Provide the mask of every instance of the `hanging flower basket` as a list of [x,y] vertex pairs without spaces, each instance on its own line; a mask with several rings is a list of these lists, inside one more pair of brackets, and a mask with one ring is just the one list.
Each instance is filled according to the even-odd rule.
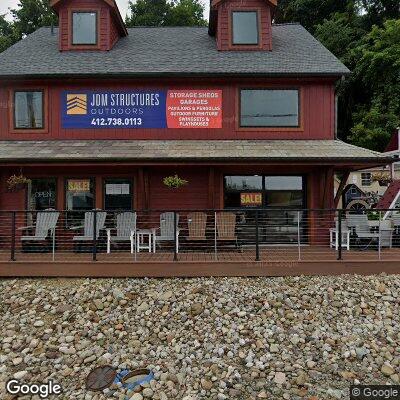
[[388,186],[391,182],[392,181],[391,178],[390,173],[383,171],[381,172],[377,172],[372,175],[372,180],[378,182],[380,186]]
[[27,185],[32,181],[21,174],[19,175],[13,175],[9,177],[6,183],[8,191],[15,192],[25,189]]
[[172,176],[168,176],[163,179],[163,184],[168,187],[172,189],[178,189],[188,184],[188,181],[181,178],[176,174]]

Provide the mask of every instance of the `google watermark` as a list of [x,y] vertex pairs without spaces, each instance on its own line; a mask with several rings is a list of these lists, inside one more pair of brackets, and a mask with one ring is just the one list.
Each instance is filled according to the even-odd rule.
[[7,393],[14,395],[38,395],[42,399],[46,399],[53,395],[62,395],[62,389],[61,385],[57,384],[53,380],[49,380],[45,383],[22,383],[16,379],[10,379],[6,384],[6,389]]
[[356,385],[350,387],[350,400],[400,400],[400,385]]

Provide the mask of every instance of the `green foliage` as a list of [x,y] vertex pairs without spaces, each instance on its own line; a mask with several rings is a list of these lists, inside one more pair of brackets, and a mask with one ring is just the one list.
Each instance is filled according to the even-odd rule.
[[176,174],[174,175],[165,177],[163,180],[163,184],[168,187],[172,189],[177,189],[188,184],[188,181],[181,178]]
[[203,17],[204,7],[199,0],[176,0],[170,2],[166,0],[138,0],[135,2],[129,1],[130,14],[132,14],[126,18],[126,24],[128,27],[141,26],[205,26],[206,22]]

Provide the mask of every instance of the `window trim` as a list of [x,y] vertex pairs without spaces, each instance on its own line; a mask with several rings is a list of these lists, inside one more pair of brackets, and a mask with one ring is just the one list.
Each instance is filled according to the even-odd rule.
[[131,188],[131,210],[123,210],[126,211],[130,211],[134,212],[135,210],[135,197],[136,199],[135,192],[135,178],[131,176],[104,176],[102,180],[102,200],[103,208],[106,209],[105,207],[106,195],[106,181],[115,179],[116,180],[125,180],[130,182]]
[[[9,131],[12,133],[22,134],[33,133],[48,133],[48,114],[49,116],[48,107],[48,88],[43,86],[35,87],[16,87],[9,90]],[[42,92],[42,118],[43,128],[17,128],[15,118],[15,96],[17,92]]]
[[[100,20],[99,22],[100,9],[92,8],[83,8],[75,9],[69,9],[69,41],[68,39],[70,49],[81,50],[100,50]],[[73,15],[76,13],[96,13],[96,44],[73,44]]]
[[[238,101],[237,116],[238,130],[273,130],[277,131],[286,130],[303,130],[302,117],[302,91],[300,87],[240,87],[238,90]],[[296,90],[298,93],[298,124],[295,126],[251,126],[241,125],[241,104],[242,98],[241,93],[246,90],[256,90],[260,91],[263,90],[267,91],[280,90]]]
[[[230,37],[231,41],[231,45],[237,47],[235,46],[243,47],[241,46],[248,47],[260,47],[260,41],[261,43],[260,36],[260,23],[259,10],[257,9],[232,9],[231,12],[230,16],[231,20],[231,35]],[[257,42],[255,43],[235,43],[234,40],[234,24],[233,19],[234,13],[254,13],[256,14],[257,30]]]

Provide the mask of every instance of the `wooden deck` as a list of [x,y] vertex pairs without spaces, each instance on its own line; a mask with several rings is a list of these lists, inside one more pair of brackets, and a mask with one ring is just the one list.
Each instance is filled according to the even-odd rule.
[[349,251],[343,250],[343,260],[337,260],[337,252],[324,246],[305,246],[300,248],[300,255],[297,247],[272,247],[260,248],[260,261],[255,261],[255,249],[246,249],[240,252],[233,250],[220,252],[216,255],[211,252],[187,252],[178,254],[178,261],[174,261],[174,253],[166,252],[158,252],[154,254],[143,252],[137,254],[136,258],[128,252],[114,252],[108,255],[100,251],[97,255],[97,262],[92,262],[92,253],[56,252],[54,262],[51,253],[25,253],[17,252],[15,256],[16,261],[11,261],[9,252],[0,252],[0,276],[5,277],[51,276],[68,277],[185,277],[212,276],[277,276],[300,275],[331,275],[349,273],[365,274],[388,273],[400,273],[400,249],[386,249],[379,252],[375,250],[358,251],[354,250]]

